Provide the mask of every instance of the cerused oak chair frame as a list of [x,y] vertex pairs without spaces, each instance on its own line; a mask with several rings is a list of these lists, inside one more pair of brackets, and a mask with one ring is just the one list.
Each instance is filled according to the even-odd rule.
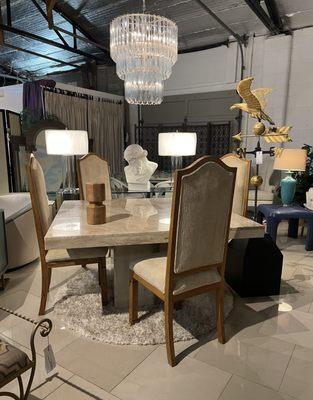
[[[239,214],[246,217],[247,211],[249,193],[250,175],[251,165],[251,161],[240,157],[233,153],[229,153],[227,154],[226,154],[220,158],[227,165],[228,165],[227,160],[231,158],[236,159],[238,159],[239,162],[247,164],[245,166],[246,170],[247,169],[248,173],[245,174],[244,185],[244,190],[241,208],[241,213]],[[236,183],[235,185],[235,193],[236,191]],[[236,178],[237,180],[238,178],[238,173]]]
[[[133,271],[131,271],[129,294],[129,322],[132,325],[138,321],[138,282],[164,302],[165,322],[165,333],[168,364],[175,367],[176,363],[173,334],[173,314],[174,304],[182,301],[188,298],[205,293],[212,290],[216,291],[216,307],[217,329],[218,341],[225,344],[224,317],[225,265],[226,261],[231,213],[236,174],[236,168],[229,167],[220,160],[208,156],[204,156],[196,161],[188,167],[184,169],[176,171],[174,175],[174,185],[168,246],[167,257],[165,287],[165,294],[139,276]],[[180,202],[181,194],[182,179],[185,175],[189,175],[207,162],[214,162],[218,164],[226,170],[233,173],[232,193],[224,245],[223,261],[215,265],[207,265],[190,270],[177,273],[174,272],[175,255]],[[179,276],[181,277],[208,270],[213,267],[217,267],[221,276],[220,282],[203,286],[175,295],[173,294],[174,282],[175,277]]]
[[[83,180],[81,171],[81,167],[85,161],[86,162],[89,158],[93,157],[96,157],[101,160],[104,164],[104,168],[106,168],[106,171],[108,175],[108,179],[110,183],[110,168],[108,162],[102,157],[94,153],[88,153],[88,154],[77,160],[77,167],[78,183],[79,187],[80,197],[81,200],[85,200],[84,190],[83,185]],[[111,185],[105,190],[106,194],[106,199],[104,200],[111,200],[112,198]],[[106,183],[104,182],[90,182],[93,183]]]
[[45,233],[44,233],[41,219],[39,211],[39,205],[35,194],[36,190],[32,175],[32,164],[36,158],[31,154],[27,169],[30,194],[35,224],[40,255],[42,276],[42,286],[40,307],[39,311],[39,315],[43,315],[45,314],[47,298],[51,281],[52,268],[57,268],[78,265],[86,266],[88,264],[98,263],[99,282],[103,306],[108,303],[107,290],[106,260],[105,256],[98,258],[71,258],[70,260],[62,261],[46,262],[46,256],[48,251],[45,248],[44,237]]

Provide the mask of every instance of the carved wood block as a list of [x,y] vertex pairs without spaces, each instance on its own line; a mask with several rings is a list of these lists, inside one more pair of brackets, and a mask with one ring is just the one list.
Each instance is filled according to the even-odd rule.
[[86,198],[89,203],[87,206],[87,223],[93,225],[104,224],[106,221],[106,208],[103,202],[105,199],[105,183],[86,183]]

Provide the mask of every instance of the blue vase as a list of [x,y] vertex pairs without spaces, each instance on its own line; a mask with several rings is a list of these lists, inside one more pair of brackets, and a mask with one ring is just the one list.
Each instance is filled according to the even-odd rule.
[[292,204],[294,197],[296,188],[296,184],[297,180],[292,177],[292,173],[290,170],[288,173],[287,171],[287,176],[281,180],[281,196],[282,202],[284,206],[288,206]]

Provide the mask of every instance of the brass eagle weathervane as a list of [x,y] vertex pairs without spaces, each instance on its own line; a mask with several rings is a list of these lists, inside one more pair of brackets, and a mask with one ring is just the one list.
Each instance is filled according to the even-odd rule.
[[[251,86],[254,79],[252,76],[239,81],[237,88],[237,92],[244,102],[235,104],[230,107],[231,110],[238,109],[248,113],[250,117],[258,120],[258,123],[255,124],[253,128],[253,134],[249,135],[243,135],[241,132],[234,136],[233,135],[233,140],[241,142],[242,138],[253,137],[263,137],[266,142],[273,142],[280,143],[293,141],[289,136],[289,133],[291,126],[276,127],[274,122],[270,116],[265,111],[267,103],[266,96],[273,91],[271,88],[260,88],[251,90]],[[262,121],[267,121],[270,125],[267,129]]]
[[255,80],[251,76],[240,81],[237,87],[237,91],[239,95],[244,101],[244,103],[237,103],[230,107],[231,110],[236,109],[240,109],[248,113],[251,117],[260,120],[258,121],[264,120],[268,121],[271,125],[275,125],[273,121],[264,111],[266,104],[266,95],[272,92],[272,89],[268,88],[262,88],[251,90],[252,81]]

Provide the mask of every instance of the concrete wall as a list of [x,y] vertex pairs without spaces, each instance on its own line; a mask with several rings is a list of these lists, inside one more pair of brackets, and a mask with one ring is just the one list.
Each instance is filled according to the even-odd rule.
[[0,88],[0,109],[10,110],[11,111],[19,113],[22,111],[23,105],[23,87],[22,83],[17,85],[7,86]]
[[[253,87],[268,87],[273,89],[272,93],[267,96],[268,104],[266,110],[271,117],[278,126],[286,124],[286,107],[288,96],[288,91],[290,76],[290,51],[293,38],[290,36],[282,35],[268,38],[265,37],[251,38],[247,50],[246,65],[247,67],[245,75],[254,77]],[[251,130],[256,121],[255,119],[248,118],[246,113],[244,117],[242,132],[251,134]],[[250,138],[245,141],[249,148],[253,147],[256,143],[256,139]],[[269,148],[272,144],[268,145],[262,140],[262,148]]]
[[313,28],[306,28],[308,29],[299,30],[295,32],[292,42],[291,53],[290,78],[288,90],[288,94],[286,111],[286,123],[294,126],[293,132],[294,142],[298,147],[305,143],[313,145],[313,125],[312,121],[313,109],[313,54],[312,50],[313,36]]
[[232,43],[228,46],[223,46],[195,53],[182,54],[178,56],[178,60],[174,68],[171,76],[165,83],[165,95],[169,96],[181,94],[202,93],[213,91],[222,91],[234,89],[237,75],[237,61],[238,51],[236,43]]
[[235,120],[237,116],[237,112],[231,111],[229,106],[238,101],[238,96],[234,89],[233,90],[193,94],[169,96],[165,97],[163,103],[158,106],[150,106],[142,107],[142,115],[145,123],[160,123],[179,124],[183,123],[185,118],[192,123],[222,122]]
[[[292,35],[282,35],[271,37],[260,37],[250,38],[245,53],[245,59],[246,67],[245,76],[254,76],[254,87],[270,87],[274,90],[268,97],[268,103],[267,110],[277,125],[289,125],[294,126],[290,134],[293,139],[292,143],[283,144],[287,147],[301,147],[304,143],[313,144],[313,132],[311,115],[313,110],[313,54],[311,50],[313,41],[313,28],[305,28],[294,31]],[[239,78],[240,59],[237,44],[234,43],[228,47],[224,46],[216,49],[212,49],[197,53],[180,55],[172,75],[165,84],[165,94],[172,97],[165,98],[165,103],[168,107],[167,114],[171,116],[171,103],[175,103],[175,95],[180,94],[219,92],[234,89]],[[255,120],[248,118],[244,113],[242,132],[250,133]],[[249,138],[245,144],[252,149],[257,141],[253,138]],[[144,112],[150,116],[154,111]],[[271,146],[264,144],[264,148]]]
[[[252,50],[252,57],[247,74],[255,77],[255,84],[260,87],[264,86],[274,88],[273,93],[268,96],[268,105],[267,110],[277,125],[289,125],[293,126],[290,135],[294,141],[283,146],[293,148],[300,147],[305,143],[313,145],[313,137],[312,120],[311,116],[313,108],[313,55],[310,50],[313,40],[313,28],[305,28],[293,32],[293,36],[277,36],[270,38],[261,37],[252,39],[249,45]],[[253,121],[248,122],[246,117],[244,126],[248,132],[251,128]],[[254,139],[248,142],[250,146]]]

